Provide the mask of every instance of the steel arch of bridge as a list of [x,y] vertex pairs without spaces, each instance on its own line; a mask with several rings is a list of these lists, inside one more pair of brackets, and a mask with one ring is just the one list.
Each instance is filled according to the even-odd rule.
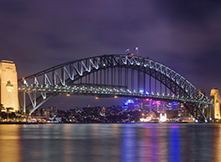
[[[167,100],[176,100],[181,102],[199,104],[208,104],[209,100],[195,87],[186,79],[175,71],[164,65],[151,59],[138,56],[133,56],[129,54],[123,54],[119,55],[105,55],[81,59],[72,61],[55,66],[35,74],[19,79],[19,88],[20,96],[23,96],[21,106],[25,111],[26,105],[26,95],[27,93],[30,99],[30,105],[34,108],[30,111],[33,112],[52,96],[68,94],[77,94],[101,96],[109,97],[115,95],[129,97],[140,97]],[[195,110],[189,108],[192,115],[205,118],[201,109],[197,107]]]

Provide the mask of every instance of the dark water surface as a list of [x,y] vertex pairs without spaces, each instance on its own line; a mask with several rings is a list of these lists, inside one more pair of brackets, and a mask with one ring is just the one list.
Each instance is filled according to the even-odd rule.
[[0,162],[121,162],[177,162],[181,161],[186,162],[216,162],[221,161],[221,124],[192,124],[188,123],[184,124],[146,124],[62,124],[28,125],[0,125]]

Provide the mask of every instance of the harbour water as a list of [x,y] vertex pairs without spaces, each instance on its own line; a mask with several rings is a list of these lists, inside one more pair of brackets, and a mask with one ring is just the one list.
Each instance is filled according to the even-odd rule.
[[0,125],[0,161],[3,162],[84,162],[167,162],[216,162],[221,161],[221,124],[181,123],[183,124],[153,123],[141,123],[137,124],[49,124],[17,125]]

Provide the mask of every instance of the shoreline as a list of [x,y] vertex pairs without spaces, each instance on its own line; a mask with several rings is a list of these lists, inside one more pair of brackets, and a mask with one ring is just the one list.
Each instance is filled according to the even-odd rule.
[[[151,124],[181,124],[192,123],[199,124],[201,123],[189,122],[132,122],[116,123],[79,123],[63,122],[59,123],[53,122],[0,122],[0,125],[9,124],[23,125],[44,124],[142,124],[146,123]],[[215,123],[219,124],[221,122],[208,122],[210,123],[208,123],[206,124]]]

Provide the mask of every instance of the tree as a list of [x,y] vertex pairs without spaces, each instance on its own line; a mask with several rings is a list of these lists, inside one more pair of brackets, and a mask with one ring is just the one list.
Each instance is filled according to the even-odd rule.
[[30,110],[28,108],[26,111],[25,117],[26,115],[26,120],[28,123],[28,119],[30,114]]
[[9,107],[5,109],[7,109],[7,120],[9,123],[9,116],[10,110],[13,110],[13,108]]
[[5,109],[3,105],[4,104],[0,104],[0,119],[2,119],[2,110],[4,110]]
[[0,114],[1,112],[1,111],[5,109],[3,105],[4,104],[0,104]]
[[15,120],[20,121],[21,115],[22,117],[22,112],[21,111],[17,111],[15,112],[16,118],[17,119]]

